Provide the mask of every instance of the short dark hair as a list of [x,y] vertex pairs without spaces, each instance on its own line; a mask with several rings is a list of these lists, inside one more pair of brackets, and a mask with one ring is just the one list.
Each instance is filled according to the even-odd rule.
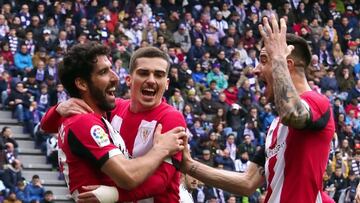
[[169,71],[170,66],[170,62],[168,57],[164,52],[159,49],[155,47],[144,47],[136,50],[133,54],[130,60],[129,67],[129,73],[132,74],[136,68],[136,63],[137,59],[142,58],[159,58],[164,59],[167,63],[168,65],[166,69],[166,73],[170,72]]
[[33,174],[32,179],[40,179],[39,175],[34,175]]
[[44,196],[49,195],[53,195],[53,192],[51,190],[47,190],[46,192],[45,190]]
[[295,62],[300,62],[304,69],[304,72],[308,67],[311,61],[312,55],[306,40],[301,37],[294,34],[287,34],[286,36],[286,40],[288,45],[292,45],[294,46],[294,50],[291,52],[290,57],[292,57],[298,61]]
[[0,134],[0,135],[4,135],[2,134],[8,129],[10,129],[10,127],[6,126],[5,125],[2,129],[1,133]]
[[71,97],[75,97],[80,98],[80,93],[78,89],[75,85],[75,79],[78,78],[84,79],[85,81],[90,82],[90,78],[96,63],[97,63],[97,56],[105,55],[109,55],[110,51],[108,47],[99,43],[90,41],[84,44],[78,44],[72,47],[67,53],[64,57],[63,61],[58,68],[59,78],[64,87],[67,91]]

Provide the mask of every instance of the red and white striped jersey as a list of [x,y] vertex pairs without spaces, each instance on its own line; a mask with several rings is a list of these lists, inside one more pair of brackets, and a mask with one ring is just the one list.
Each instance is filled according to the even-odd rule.
[[328,99],[324,96],[313,91],[309,91],[302,94],[301,98],[303,102],[309,109],[311,116],[311,120],[305,129],[299,130],[283,125],[278,118],[274,119],[269,129],[266,140],[265,149],[266,156],[265,171],[268,193],[267,191],[266,202],[277,203],[286,203],[290,202],[303,203],[334,202],[322,192],[322,179],[326,166],[329,154],[331,140],[334,134],[335,128],[331,107]]

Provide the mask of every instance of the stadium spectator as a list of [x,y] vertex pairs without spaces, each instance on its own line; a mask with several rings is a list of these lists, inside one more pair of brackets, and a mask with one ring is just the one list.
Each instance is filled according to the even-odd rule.
[[44,187],[41,182],[43,182],[42,181],[38,175],[33,175],[30,183],[27,184],[25,188],[25,197],[26,195],[29,201],[35,200],[37,201],[41,201],[44,199],[44,195],[45,191]]

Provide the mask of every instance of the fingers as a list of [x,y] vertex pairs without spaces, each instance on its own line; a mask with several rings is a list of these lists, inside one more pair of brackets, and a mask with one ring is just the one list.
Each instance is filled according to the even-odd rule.
[[279,32],[279,26],[276,18],[275,15],[272,14],[270,18],[271,23],[272,25],[272,29],[274,34],[278,34]]
[[92,197],[96,197],[95,196],[90,190],[89,192],[85,192],[78,195],[79,200],[80,199],[84,199]]
[[176,134],[176,135],[178,139],[181,139],[187,136],[186,132],[185,131],[181,131]]
[[287,28],[287,26],[284,18],[282,18],[280,19],[280,23],[281,31],[280,29],[281,34],[286,36]]
[[154,134],[155,135],[160,135],[162,130],[162,125],[159,123],[156,127]]
[[264,18],[263,25],[266,31],[267,36],[269,36],[266,38],[271,38],[269,39],[273,38],[273,34],[274,35],[273,31],[270,26],[269,21],[267,18]]
[[262,24],[259,24],[258,28],[261,36],[262,36],[263,40],[264,39],[268,37],[266,32]]
[[178,133],[185,132],[185,128],[180,126],[176,127],[172,129],[169,131],[168,132],[174,133]]
[[75,98],[74,99],[75,104],[76,104],[86,113],[92,113],[93,111],[89,105],[83,100]]
[[96,189],[100,187],[99,185],[91,185],[87,186],[82,186],[83,189],[87,191],[91,191]]
[[178,143],[179,145],[183,145],[184,144],[184,140],[182,139],[178,139]]

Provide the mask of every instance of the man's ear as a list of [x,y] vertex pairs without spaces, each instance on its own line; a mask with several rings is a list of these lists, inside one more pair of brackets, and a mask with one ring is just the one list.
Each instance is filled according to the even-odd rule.
[[289,72],[291,72],[295,71],[295,61],[293,59],[289,58],[287,60],[287,64]]
[[78,77],[78,78],[75,79],[75,84],[78,89],[82,91],[86,91],[88,90],[88,86],[85,80],[82,79]]
[[169,82],[170,82],[169,78],[167,78],[167,83],[165,89],[168,90],[169,86]]
[[126,84],[129,88],[131,85],[131,76],[129,75],[127,75],[125,79]]

